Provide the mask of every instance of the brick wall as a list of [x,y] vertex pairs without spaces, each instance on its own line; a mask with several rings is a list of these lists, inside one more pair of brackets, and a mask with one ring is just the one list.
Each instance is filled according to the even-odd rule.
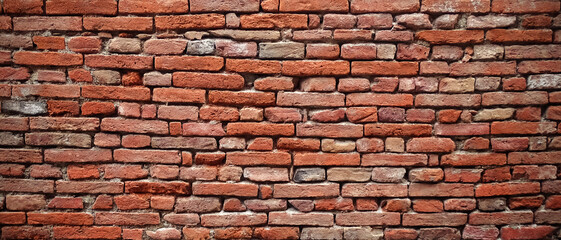
[[561,209],[561,21],[560,0],[104,0],[3,0],[0,21],[0,218],[1,239],[414,239],[539,239],[560,237]]

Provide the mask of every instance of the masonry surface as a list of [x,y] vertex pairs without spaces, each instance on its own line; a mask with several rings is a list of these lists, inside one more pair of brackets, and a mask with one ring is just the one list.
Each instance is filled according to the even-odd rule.
[[95,0],[2,0],[0,20],[0,239],[478,239],[556,239],[561,237],[561,23],[560,0]]

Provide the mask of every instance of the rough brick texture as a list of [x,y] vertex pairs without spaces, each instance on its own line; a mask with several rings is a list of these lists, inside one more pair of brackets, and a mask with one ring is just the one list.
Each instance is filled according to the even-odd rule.
[[561,0],[0,0],[0,239],[346,239],[561,239]]

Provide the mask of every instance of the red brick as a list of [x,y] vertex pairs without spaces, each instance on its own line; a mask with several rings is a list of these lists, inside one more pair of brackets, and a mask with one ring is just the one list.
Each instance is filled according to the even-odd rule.
[[124,225],[128,226],[133,225],[157,225],[160,221],[160,216],[156,213],[126,213],[104,212],[97,212],[95,218],[95,223],[101,225]]
[[88,179],[95,179],[99,178],[100,174],[98,167],[95,165],[71,165],[67,167],[67,173],[69,180]]
[[499,229],[493,226],[477,226],[467,225],[464,229],[462,237],[464,238],[477,239],[494,239],[498,237],[499,233]]
[[297,166],[358,166],[360,163],[360,155],[356,153],[296,153],[294,156],[294,165]]
[[445,183],[430,184],[422,183],[412,183],[409,188],[409,195],[416,197],[469,197],[473,196],[473,184]]
[[363,137],[363,129],[361,125],[353,125],[331,124],[297,124],[296,128],[296,132],[297,136],[314,137],[328,137],[332,138],[353,137]]
[[444,206],[445,210],[460,211],[472,210],[476,208],[476,203],[475,199],[462,198],[458,198],[456,199],[448,199],[444,201]]
[[81,112],[82,110],[82,115],[88,116],[95,115],[109,116],[115,113],[115,107],[113,103],[109,102],[86,102],[82,104]]
[[189,8],[188,0],[167,0],[163,2],[157,2],[160,4],[154,4],[140,0],[123,0],[119,2],[119,13],[137,14],[172,13],[188,13]]
[[486,197],[493,196],[510,195],[533,194],[539,193],[540,189],[540,184],[537,182],[529,182],[521,183],[509,182],[504,183],[495,183],[481,184],[476,187],[475,191],[476,197]]
[[350,122],[356,123],[377,122],[378,120],[377,108],[375,107],[349,107],[351,108],[347,108],[346,114],[347,118]]
[[492,140],[491,138],[491,143],[493,151],[497,152],[514,151],[522,151],[527,149],[529,144],[529,139],[527,138],[493,138]]
[[291,155],[285,152],[272,152],[268,153],[256,152],[232,152],[227,154],[226,159],[226,163],[229,164],[245,166],[258,165],[290,165],[291,161]]
[[3,30],[12,30],[12,18],[9,16],[0,16],[0,29]]
[[82,163],[93,162],[105,162],[112,161],[112,155],[110,150],[106,149],[49,149],[45,151],[45,162],[61,163],[68,162],[78,162]]
[[556,129],[555,124],[551,124],[536,122],[493,122],[491,125],[491,134],[503,135],[510,134],[537,134],[550,133],[555,132]]
[[306,49],[306,58],[328,59],[336,59],[339,57],[340,49],[339,51],[339,46],[334,44],[307,44]]
[[95,239],[99,238],[104,239],[120,239],[121,235],[121,228],[113,226],[94,226],[90,227],[82,226],[78,227],[66,226],[54,226],[53,229],[53,234],[56,239]]
[[434,121],[435,119],[435,111],[431,109],[408,109],[407,112],[407,121],[411,122],[430,123]]
[[495,92],[485,93],[481,96],[483,96],[482,106],[502,105],[534,105],[547,104],[548,100],[546,92],[538,91],[531,91],[529,92]]
[[181,134],[188,136],[222,136],[226,135],[221,123],[184,123],[182,129],[183,127],[183,133]]
[[559,55],[561,55],[561,48],[556,45],[550,44],[552,45],[532,45],[528,46],[524,45],[517,45],[509,46],[505,47],[505,59],[527,59],[558,58]]
[[27,215],[28,223],[30,224],[51,225],[55,224],[68,225],[93,225],[93,215],[86,213],[62,213],[64,212],[56,213],[55,212],[49,213],[42,213],[28,212]]
[[228,2],[196,0],[192,0],[190,3],[192,12],[255,12],[259,11],[259,0],[239,0]]
[[267,222],[267,215],[263,213],[248,214],[244,213],[221,213],[217,214],[207,214],[201,215],[201,225],[207,227],[215,227],[238,226],[252,226],[264,224]]
[[274,184],[274,198],[289,198],[312,197],[335,197],[339,195],[339,184],[332,183],[328,184]]
[[298,227],[262,227],[258,228],[254,229],[253,237],[261,239],[298,239],[300,231]]
[[409,213],[405,213],[403,216],[403,221],[402,225],[405,226],[460,226],[466,224],[468,216],[464,213],[427,213],[423,214]]
[[481,75],[489,76],[493,76],[512,75],[516,74],[516,62],[471,62],[469,63],[452,63],[450,66],[451,70],[450,75],[453,76],[483,76]]
[[199,164],[212,165],[219,165],[223,163],[226,157],[225,153],[197,153],[195,156],[195,163]]
[[486,35],[486,39],[492,42],[501,43],[514,43],[537,42],[552,42],[552,30],[515,30],[497,29],[493,29],[488,31]]
[[279,149],[300,150],[307,150],[311,151],[320,149],[320,142],[318,139],[314,139],[306,138],[308,139],[290,138],[279,138],[277,141],[277,148]]
[[5,199],[6,203],[6,209],[14,211],[27,211],[40,210],[46,206],[45,197],[42,195],[7,195]]
[[43,227],[23,226],[6,226],[2,228],[2,237],[8,239],[49,239],[51,233],[48,227]]
[[451,94],[447,95],[441,94],[418,94],[415,99],[415,106],[421,106],[425,107],[428,106],[435,107],[448,106],[452,106],[456,107],[461,106],[467,107],[478,106],[481,104],[481,95],[477,94]]
[[161,16],[156,16],[154,20],[155,22],[156,29],[161,30],[170,30],[172,29],[183,30],[214,29],[221,28],[225,27],[225,19],[224,15],[216,14],[199,14],[197,15],[183,15]]
[[537,239],[543,239],[548,237],[554,234],[555,228],[551,226],[522,226],[517,228],[511,227],[503,227],[501,230],[501,239],[509,240],[514,239],[522,239],[526,238]]
[[83,25],[84,29],[91,31],[138,31],[142,32],[147,31],[153,31],[153,21],[151,17],[89,17],[87,16],[83,18]]
[[502,165],[506,164],[506,154],[488,153],[481,153],[479,154],[451,154],[442,156],[441,164],[447,166],[471,166],[492,165]]
[[345,61],[316,61],[304,60],[302,61],[284,61],[282,67],[282,74],[290,76],[302,76],[325,75],[347,75],[350,71],[350,66],[349,62]]
[[540,207],[543,203],[545,198],[542,196],[531,196],[527,197],[513,197],[509,199],[508,205],[510,209],[535,209]]
[[344,95],[336,93],[303,93],[283,92],[279,92],[277,98],[277,104],[280,106],[340,106],[344,106]]
[[335,218],[337,225],[348,226],[364,226],[381,225],[385,226],[392,225],[400,225],[400,213],[385,213],[363,212],[355,212],[353,213],[338,213]]
[[119,135],[113,134],[101,133],[97,133],[96,135],[95,133],[94,143],[96,146],[105,147],[117,147],[121,145],[121,138]]
[[407,142],[406,147],[408,152],[453,152],[456,146],[452,140],[448,138],[443,138],[427,137],[425,138],[413,138]]
[[49,15],[76,15],[74,14],[85,15],[116,15],[117,11],[117,2],[114,0],[98,0],[88,1],[87,3],[79,1],[71,0],[47,0],[46,3],[46,13]]
[[97,37],[92,37],[78,36],[80,37],[75,37],[71,38],[68,42],[68,48],[72,51],[82,53],[96,53],[100,51],[101,49],[101,39]]
[[356,210],[377,210],[378,208],[378,204],[377,204],[375,199],[367,198],[359,198],[357,199],[356,200]]
[[141,193],[164,194],[174,194],[183,195],[190,194],[191,191],[190,184],[185,182],[139,182],[141,181],[131,182],[130,181],[125,183],[125,193]]
[[146,209],[149,208],[149,199],[151,197],[147,195],[143,195],[131,194],[129,195],[122,195],[114,197],[115,205],[116,203],[118,210],[122,210]]
[[65,49],[65,41],[64,37],[59,37],[51,36],[53,37],[34,36],[33,39],[34,44],[37,46],[37,49],[56,50],[60,50]]
[[434,127],[435,134],[439,136],[468,136],[481,135],[485,135],[489,134],[489,123],[470,123],[448,124],[441,124],[437,123]]
[[49,115],[52,116],[75,116],[79,115],[80,111],[80,108],[78,103],[79,102],[73,101],[48,100],[47,102]]
[[[557,60],[547,60],[545,61],[521,61],[518,65],[518,72],[522,74],[543,73],[548,73],[561,72],[561,67],[558,67],[561,65],[561,61]],[[524,88],[522,89],[515,89],[518,90],[525,90],[526,84],[525,80],[524,82]],[[521,78],[512,78],[515,79],[523,79]]]
[[357,61],[352,63],[352,75],[367,75],[396,76],[409,76],[416,75],[419,70],[419,66],[417,62],[402,62],[380,61]]
[[27,80],[30,76],[29,69],[25,68],[20,68],[4,67],[0,67],[0,79],[3,80]]
[[180,72],[174,72],[173,75],[173,85],[177,87],[199,88],[212,89],[230,89],[241,90],[244,85],[244,79],[241,75],[235,74],[224,74],[202,73]]
[[[218,198],[206,197],[189,197],[187,198],[183,197],[177,199],[177,203],[175,207],[175,211],[180,212],[188,212],[203,213],[210,212],[219,211],[221,207],[221,203]],[[197,220],[198,222],[198,215]]]
[[265,74],[276,74],[281,73],[281,64],[279,61],[267,60],[242,59],[241,59],[226,59],[226,70],[232,72],[248,73]]
[[109,68],[132,69],[138,70],[143,69],[152,69],[153,58],[149,56],[141,56],[119,55],[86,55],[85,60],[85,64],[90,67],[99,68]]
[[55,197],[54,199],[49,202],[48,207],[48,208],[65,209],[83,209],[83,202],[82,198]]
[[347,96],[347,106],[395,106],[404,107],[413,105],[413,95],[409,94],[396,94],[362,93],[352,93]]
[[25,1],[11,0],[6,0],[3,4],[4,11],[7,13],[11,13],[11,14],[15,13],[22,14],[42,14],[43,12],[43,2],[39,0],[29,0]]
[[42,85],[17,85],[13,86],[12,91],[12,95],[16,97],[38,96],[45,97],[71,98],[79,97],[80,87],[75,85],[58,85],[44,84]]
[[340,0],[336,0],[332,1],[328,4],[320,0],[313,0],[304,2],[296,0],[280,0],[279,9],[280,12],[340,12],[347,12],[349,7],[348,1]]
[[[374,41],[395,42],[408,42],[413,41],[414,36],[412,31],[408,31],[384,30],[383,30],[376,32],[376,33]],[[388,59],[391,57],[387,56],[389,57],[383,57]],[[349,39],[344,39],[347,40],[351,40]]]
[[188,70],[211,71],[216,71],[221,70],[224,64],[222,57],[204,56],[163,56],[161,57],[155,57],[155,68],[161,70]]
[[438,13],[463,12],[469,13],[474,12],[481,13],[485,13],[490,11],[490,0],[469,1],[457,0],[450,1],[440,0],[431,0],[422,2],[421,11],[425,12]]
[[[200,119],[205,120],[228,121],[237,121],[239,118],[239,112],[237,108],[231,107],[209,106],[204,106],[200,108],[200,110],[199,115]],[[177,109],[175,108],[171,108],[170,106],[170,110]],[[163,108],[161,107],[158,109],[160,110]]]
[[38,130],[75,131],[95,131],[99,130],[99,119],[95,118],[68,118],[70,117],[62,118],[35,117],[30,119],[30,128],[34,130]]
[[315,209],[314,207],[315,210],[324,211],[332,211],[336,210],[341,211],[350,211],[354,210],[354,205],[352,199],[348,198],[329,198],[327,199],[319,199],[314,201]]
[[[0,212],[0,224],[18,225],[25,224],[26,220],[25,212]],[[4,237],[4,234],[2,234],[2,237]],[[4,230],[4,227],[1,229]]]
[[415,38],[421,40],[426,41],[432,44],[451,44],[482,43],[484,38],[484,31],[480,30],[427,30],[416,33]]
[[148,176],[148,170],[143,169],[141,165],[127,165],[113,164],[103,165],[102,168],[105,174],[104,177],[106,179],[120,178],[121,179],[137,179],[144,178]]
[[182,230],[183,233],[186,239],[209,239],[210,237],[210,231],[212,230],[205,228],[194,228],[184,227]]
[[206,91],[201,89],[191,89],[169,88],[158,88],[153,90],[153,101],[160,102],[165,102],[188,103],[204,103],[205,99],[205,95]]
[[358,1],[353,1],[351,4],[351,12],[354,13],[385,12],[398,13],[409,12],[413,12],[418,11],[420,6],[419,1],[413,0],[409,0],[397,2],[389,2],[381,0],[370,1],[364,0],[360,0]]
[[364,130],[365,136],[430,136],[432,131],[432,126],[427,124],[406,124],[380,123],[378,124],[365,124]]
[[49,30],[60,31],[82,31],[82,17],[68,17],[64,16],[58,17],[34,16],[27,17],[13,17],[13,29],[16,31],[45,31]]
[[504,0],[499,0],[497,1],[493,1],[492,8],[492,12],[503,13],[536,13],[555,12],[559,11],[560,7],[560,3],[556,1],[550,1],[530,0],[526,1]]
[[442,212],[443,210],[443,204],[440,200],[428,199],[421,199],[417,200],[413,200],[413,209],[417,212]]
[[267,91],[289,90],[293,90],[294,88],[294,84],[291,77],[267,77],[265,78],[261,78],[254,81],[254,86],[256,90]]
[[417,239],[418,234],[417,230],[413,229],[390,229],[388,228],[384,230],[384,233],[385,239],[390,240],[412,240]]
[[228,196],[253,197],[256,197],[258,193],[258,186],[254,184],[236,183],[197,183],[197,182],[193,184],[193,195],[205,195]]
[[249,15],[242,15],[240,18],[241,28],[250,29],[264,29],[285,28],[298,29],[307,28],[308,22],[308,16],[303,14],[253,14]]
[[133,163],[154,163],[171,164],[175,164],[180,163],[181,159],[178,151],[172,150],[139,150],[119,149],[114,150],[114,159],[116,162]]
[[24,175],[25,167],[24,165],[12,164],[0,164],[0,175],[1,175],[5,177],[11,177],[9,176],[16,177],[23,177]]
[[29,118],[19,117],[4,117],[0,118],[0,130],[7,131],[28,131],[29,129]]
[[111,132],[121,132],[142,133],[168,134],[168,126],[167,122],[156,120],[142,120],[130,119],[108,118],[104,118],[101,123],[101,130]]
[[561,156],[561,152],[554,151],[550,152],[539,152],[535,153],[527,152],[517,152],[509,153],[509,164],[557,164],[559,161],[559,156]]
[[482,212],[474,213],[469,214],[469,223],[475,225],[484,225],[489,224],[487,225],[512,224],[518,224],[531,223],[533,220],[533,213],[529,211],[522,211],[518,212],[508,212],[486,213],[480,213]]
[[403,197],[407,197],[407,185],[401,184],[392,184],[364,183],[348,183],[343,185],[341,192],[341,197]]
[[13,60],[14,58],[14,63],[23,65],[52,66],[64,66],[83,65],[83,59],[81,54],[60,53],[56,52],[36,52],[20,51],[15,53],[14,52]]
[[56,182],[56,191],[59,193],[92,193],[90,194],[97,193],[123,193],[123,183],[119,182],[89,182],[67,181],[60,181],[60,180]]

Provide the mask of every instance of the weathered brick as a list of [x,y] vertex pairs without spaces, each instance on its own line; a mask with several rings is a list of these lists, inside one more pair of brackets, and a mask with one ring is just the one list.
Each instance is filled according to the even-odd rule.
[[[224,27],[225,23],[225,16],[218,14],[198,14],[194,15],[180,15],[158,16],[154,17],[155,27],[159,30],[170,30],[174,29],[181,30],[187,30],[210,29],[215,29]],[[151,30],[151,24],[150,27]]]
[[45,31],[49,30],[56,31],[82,31],[82,17],[68,17],[64,16],[58,17],[34,16],[30,16],[28,17],[13,17],[13,29],[16,31]]
[[167,0],[158,4],[153,4],[140,0],[124,0],[119,2],[119,13],[137,14],[168,13],[187,13],[189,7],[188,0]]
[[116,15],[117,11],[117,2],[114,0],[99,0],[91,1],[87,3],[77,1],[69,0],[48,0],[45,7],[47,15],[76,15],[74,14],[87,15],[85,14],[92,15],[96,14],[103,15]]

